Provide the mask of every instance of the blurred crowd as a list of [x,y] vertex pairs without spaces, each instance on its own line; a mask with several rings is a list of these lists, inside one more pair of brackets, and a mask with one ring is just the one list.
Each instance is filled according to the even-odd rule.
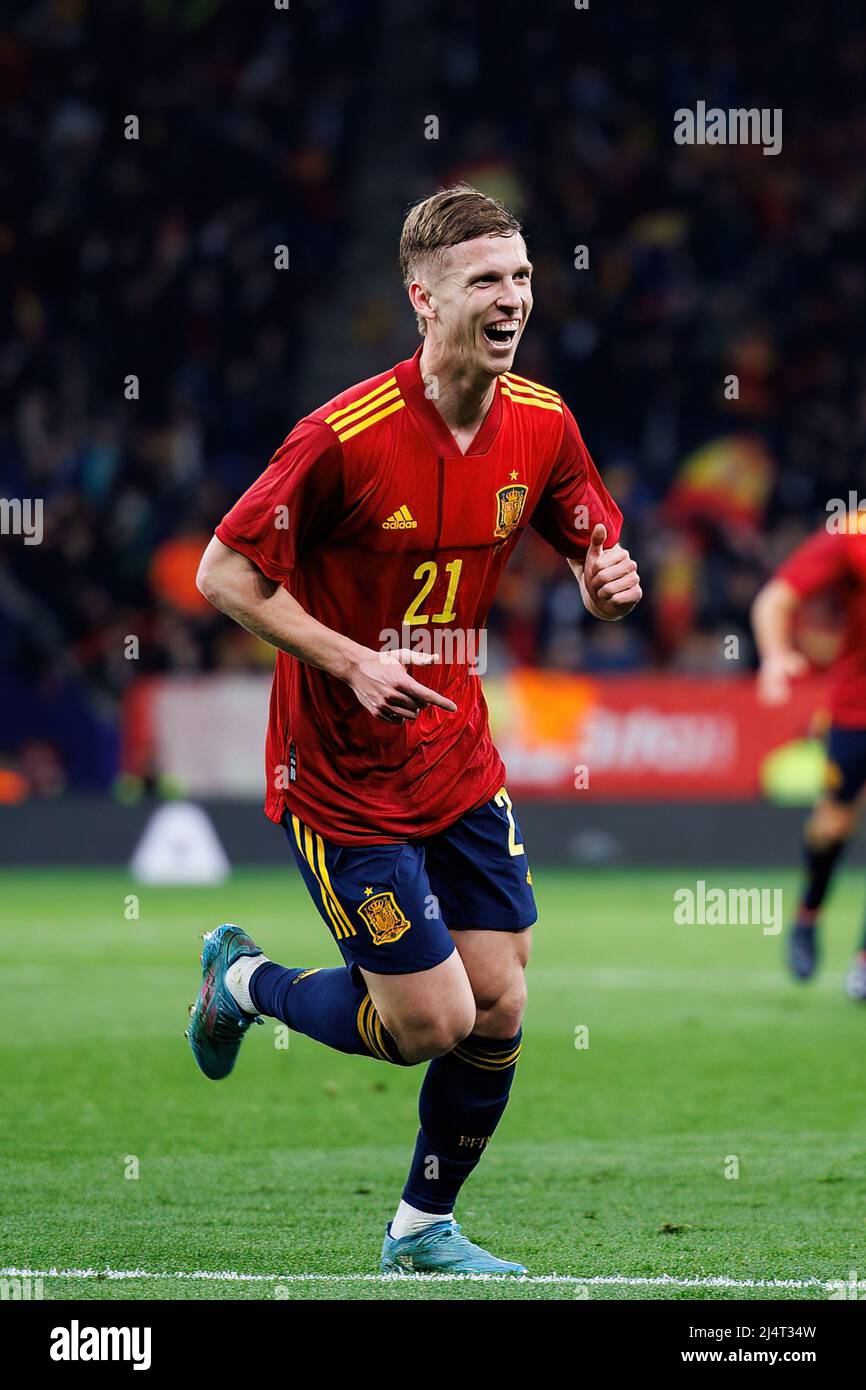
[[[816,17],[807,0],[790,0],[774,23],[751,7],[619,6],[513,8],[412,0],[421,102],[448,119],[439,140],[419,140],[416,168],[392,173],[411,187],[465,179],[502,198],[523,218],[535,270],[536,309],[515,369],[562,391],[626,519],[625,542],[638,558],[648,598],[627,625],[586,624],[571,573],[532,535],[513,559],[490,618],[489,669],[521,663],[597,671],[731,672],[723,637],[737,633],[749,653],[748,606],[760,582],[821,519],[828,499],[866,488],[866,258],[866,22],[861,7],[843,0]],[[141,672],[237,669],[269,663],[268,650],[205,607],[190,578],[212,527],[312,402],[299,399],[298,366],[355,237],[382,240],[382,227],[353,225],[350,198],[388,3],[323,0],[253,8],[220,0],[49,0],[24,6],[0,35],[0,128],[4,146],[0,254],[4,309],[0,338],[0,496],[44,498],[44,539],[38,547],[0,536],[0,694],[6,707],[0,754],[26,762],[31,783],[87,782],[87,766],[70,769],[42,733],[54,719],[96,721],[105,733],[104,766],[112,765],[119,696]],[[783,150],[775,158],[745,146],[675,145],[672,112],[701,98],[710,106],[783,108]],[[364,318],[370,374],[380,370],[373,311]],[[290,272],[274,273],[274,246],[290,247]],[[139,659],[127,660],[126,635],[140,636]]]

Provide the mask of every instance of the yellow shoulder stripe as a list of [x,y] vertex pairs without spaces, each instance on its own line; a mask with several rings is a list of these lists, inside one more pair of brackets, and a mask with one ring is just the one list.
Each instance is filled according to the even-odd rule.
[[335,411],[325,419],[325,423],[331,425],[340,418],[358,410],[362,406],[376,399],[383,393],[396,386],[396,377],[393,376],[368,393],[347,405]]
[[395,412],[404,408],[405,403],[401,397],[372,415],[367,415],[356,424],[347,429],[342,429],[342,425],[349,422],[345,421],[336,427],[338,440],[342,443]]
[[516,393],[510,390],[506,387],[502,387],[502,395],[520,404],[553,411],[562,414],[562,406],[551,399],[537,399],[531,396]]
[[515,390],[552,400],[559,403],[561,399],[558,393],[537,383],[521,377],[513,373],[503,373],[503,379]]
[[352,411],[337,422],[332,427],[338,435],[342,435],[348,427],[363,418],[370,416],[388,402],[400,397],[399,388],[396,386],[380,395],[374,400]]

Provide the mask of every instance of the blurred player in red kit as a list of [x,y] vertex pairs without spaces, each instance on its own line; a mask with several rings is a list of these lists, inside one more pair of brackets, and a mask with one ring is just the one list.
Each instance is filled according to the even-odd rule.
[[221,522],[199,568],[199,588],[216,606],[278,649],[266,751],[267,815],[283,827],[305,883],[345,962],[337,969],[286,967],[269,960],[241,929],[224,923],[206,937],[202,984],[188,1033],[197,1064],[213,1080],[231,1071],[242,1038],[257,1016],[268,1015],[335,1049],[401,1065],[427,1063],[419,1100],[420,1124],[407,1184],[385,1236],[381,1260],[384,1271],[522,1274],[524,1266],[491,1255],[465,1238],[452,1218],[456,1196],[480,1159],[506,1107],[519,1053],[531,925],[536,919],[531,873],[500,757],[491,740],[481,682],[465,654],[477,649],[500,575],[524,528],[530,524],[566,559],[591,615],[611,621],[625,616],[642,597],[635,562],[618,543],[621,515],[596,471],[571,412],[556,392],[511,371],[532,305],[532,268],[518,221],[501,204],[464,185],[426,198],[406,218],[400,244],[401,269],[423,344],[414,356],[342,393],[300,421],[260,477]]
[[[845,619],[842,646],[831,670],[830,725],[827,744],[828,763],[825,787],[806,824],[804,843],[806,880],[797,915],[786,941],[791,972],[801,980],[815,974],[819,959],[819,916],[837,863],[855,827],[866,776],[866,515],[854,512],[840,522],[834,516],[787,559],[757,597],[753,607],[753,626],[760,657],[759,697],[767,707],[782,704],[790,697],[791,682],[809,668],[805,657],[795,649],[793,635],[795,612],[802,601],[817,594],[829,597]],[[859,954],[846,975],[845,990],[852,999],[866,1002],[866,933]]]

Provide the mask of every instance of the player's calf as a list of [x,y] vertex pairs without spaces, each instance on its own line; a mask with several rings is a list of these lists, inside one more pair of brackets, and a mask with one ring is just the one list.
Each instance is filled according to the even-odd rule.
[[853,830],[856,818],[855,806],[826,795],[816,805],[806,825],[804,836],[804,856],[806,876],[796,918],[787,937],[786,950],[789,967],[795,978],[806,981],[816,973],[819,962],[819,914],[827,896],[836,867]]

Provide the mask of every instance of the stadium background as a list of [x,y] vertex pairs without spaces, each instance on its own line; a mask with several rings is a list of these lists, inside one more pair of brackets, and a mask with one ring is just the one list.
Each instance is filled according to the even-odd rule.
[[[0,32],[0,124],[4,149],[0,227],[0,495],[44,498],[44,541],[0,536],[0,811],[5,963],[15,984],[2,1081],[19,1126],[3,1161],[8,1259],[17,1264],[284,1269],[268,1194],[300,1191],[321,1240],[296,1236],[297,1268],[370,1269],[368,1205],[385,1208],[403,1167],[416,1078],[372,1082],[364,1066],[292,1040],[305,1072],[286,1085],[282,1060],[263,1047],[216,1103],[182,1052],[179,1017],[193,987],[196,934],[225,915],[265,935],[291,922],[299,954],[325,963],[321,927],[287,863],[282,837],[259,812],[269,651],[206,606],[192,584],[197,559],[218,518],[263,467],[296,418],[342,388],[413,352],[418,340],[397,275],[396,245],[405,205],[440,184],[466,178],[522,215],[535,270],[535,311],[515,368],[563,392],[623,513],[647,597],[622,626],[587,621],[564,563],[529,533],[506,574],[491,618],[485,686],[533,864],[546,928],[534,964],[525,1103],[490,1155],[480,1235],[502,1242],[526,1216],[539,1271],[845,1277],[862,1251],[862,1019],[838,997],[838,977],[862,915],[860,874],[842,880],[829,971],[806,1002],[784,979],[776,936],[674,929],[670,893],[703,873],[726,885],[795,888],[799,825],[821,773],[811,744],[835,637],[832,612],[807,612],[800,636],[817,669],[787,712],[770,716],[755,703],[748,605],[776,564],[864,479],[866,274],[862,255],[866,157],[866,30],[860,5],[690,5],[475,5],[456,0],[291,0],[290,10],[215,0],[48,0],[21,6]],[[205,806],[237,871],[221,890],[148,889],[130,922],[128,858],[157,807],[181,796]],[[783,108],[783,151],[673,144],[673,110],[695,103]],[[244,1241],[211,1219],[207,1178],[222,1161],[244,1164],[251,1204]],[[549,1218],[540,1171],[593,1253],[577,1255]],[[576,1024],[588,1016],[607,1036],[564,1081]],[[143,1154],[156,1178],[118,1188],[116,1154]],[[751,1184],[722,1184],[707,1164],[744,1152]],[[191,1286],[165,1280],[151,1287],[181,1297]],[[70,1176],[89,1202],[69,1210]],[[289,269],[274,269],[275,246],[289,247]],[[123,138],[128,115],[140,118],[139,139]],[[654,1296],[622,1285],[604,1296]],[[356,1076],[364,1107],[346,1099]]]
[[[773,566],[861,480],[866,404],[862,227],[866,46],[857,5],[834,5],[816,33],[808,3],[784,6],[785,63],[774,61],[779,29],[740,6],[717,11],[621,4],[578,12],[564,4],[490,15],[472,4],[297,3],[290,11],[211,4],[29,5],[2,39],[5,215],[0,232],[3,293],[1,474],[5,496],[44,498],[44,543],[2,537],[0,599],[2,800],[25,809],[11,825],[7,856],[18,858],[47,814],[62,858],[67,797],[104,798],[75,816],[75,855],[120,857],[142,822],[118,808],[149,790],[257,796],[259,725],[270,652],[210,609],[193,586],[195,563],[216,521],[259,472],[296,418],[345,386],[414,351],[417,339],[395,268],[395,247],[406,203],[442,183],[464,178],[500,196],[523,217],[536,269],[534,316],[516,368],[564,393],[626,518],[626,541],[639,560],[647,598],[630,622],[612,627],[586,620],[570,573],[533,533],[520,546],[491,613],[487,690],[516,795],[554,796],[589,837],[576,846],[559,822],[539,838],[559,855],[633,855],[660,820],[629,801],[757,798],[767,751],[807,731],[822,690],[802,696],[782,723],[757,709],[746,682],[753,662],[747,607]],[[708,104],[782,107],[784,150],[773,158],[750,146],[674,146],[671,113],[700,90]],[[146,680],[205,675],[213,691],[182,733]],[[790,858],[790,816],[746,816],[753,850]],[[677,839],[707,843],[707,809],[670,807]],[[249,731],[242,767],[224,771],[223,718]],[[826,614],[809,620],[806,647],[821,663],[833,647]],[[237,843],[243,857],[281,853],[264,824]],[[713,843],[734,856],[743,820],[728,807]],[[574,791],[576,765],[590,766],[589,788]],[[289,269],[274,270],[274,246],[289,248]],[[123,138],[128,114],[139,116],[139,139]],[[139,399],[124,398],[127,374],[139,377]],[[589,248],[589,269],[574,269],[579,244]],[[739,378],[739,399],[725,399],[729,374]],[[128,660],[127,634],[139,637],[138,658]],[[211,707],[217,676],[228,693]]]

